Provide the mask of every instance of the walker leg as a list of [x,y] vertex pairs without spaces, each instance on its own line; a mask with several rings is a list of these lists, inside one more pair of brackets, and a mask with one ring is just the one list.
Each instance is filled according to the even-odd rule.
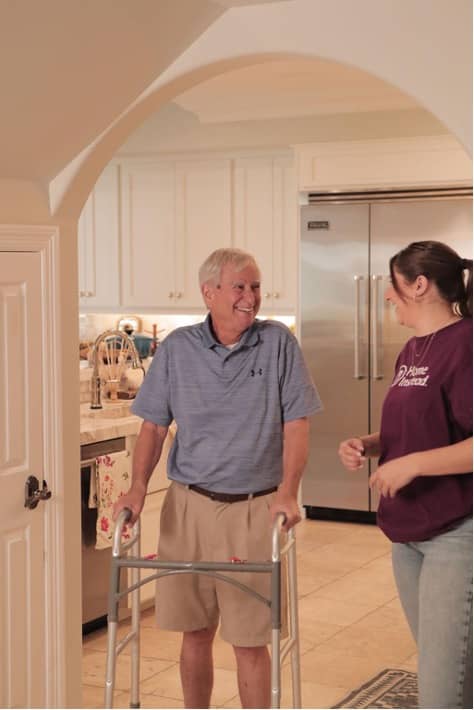
[[[140,590],[136,589],[131,593],[132,599],[132,605],[131,628],[133,635],[131,642],[131,683],[130,708],[140,708],[139,693],[140,659]],[[140,573],[138,568],[133,568],[131,576],[132,585],[139,584]]]
[[273,558],[273,566],[271,576],[271,596],[272,600],[271,611],[272,628],[271,649],[271,708],[280,708],[281,690],[281,674],[280,651],[281,621],[281,566],[278,549],[277,559]]
[[[139,692],[140,674],[140,588],[136,588],[131,594],[131,630],[132,634],[131,645],[131,676],[130,699],[130,708],[140,708]],[[140,533],[141,529],[140,520],[137,520],[134,527],[134,531],[136,539],[131,551],[136,558],[140,558]],[[140,569],[136,567],[131,569],[131,586],[139,585],[140,580]]]
[[275,629],[272,629],[271,654],[271,708],[280,708],[281,684],[280,650],[280,628]]
[[118,621],[108,621],[107,655],[106,668],[105,698],[104,703],[104,707],[107,709],[113,708],[113,699],[115,679],[116,655],[115,651],[117,636],[117,631]]
[[288,551],[288,563],[289,615],[290,637],[294,639],[294,643],[291,650],[292,685],[293,701],[293,708],[302,708],[301,691],[300,654],[298,612],[297,579],[296,550],[294,541]]

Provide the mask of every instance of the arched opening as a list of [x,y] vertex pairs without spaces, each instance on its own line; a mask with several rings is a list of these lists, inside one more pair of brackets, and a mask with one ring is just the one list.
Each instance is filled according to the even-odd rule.
[[[169,329],[181,323],[180,317],[202,317],[195,297],[184,300],[176,277],[171,287],[166,280],[175,267],[177,256],[168,254],[171,240],[165,233],[166,225],[174,231],[181,209],[202,229],[193,233],[193,241],[210,250],[205,220],[213,222],[214,235],[226,233],[232,244],[240,236],[245,241],[237,243],[253,251],[260,249],[263,260],[269,243],[246,242],[248,236],[239,220],[240,211],[235,204],[244,205],[255,216],[266,199],[268,208],[254,219],[264,234],[266,219],[281,219],[274,209],[277,187],[281,190],[289,170],[296,170],[295,144],[334,143],[448,136],[446,128],[410,97],[369,74],[331,61],[269,57],[245,66],[210,67],[144,100],[131,116],[123,118],[112,136],[105,137],[83,166],[71,188],[85,194],[86,186],[104,168],[110,167],[111,184],[117,189],[116,220],[104,219],[108,234],[115,228],[117,236],[116,269],[108,269],[107,278],[116,272],[117,280],[102,291],[107,298],[116,293],[116,303],[97,303],[97,297],[86,296],[80,312],[90,318],[88,337],[116,324],[121,316],[136,314],[147,332],[155,321],[159,330],[164,318]],[[293,291],[281,313],[282,298],[275,286],[269,289],[269,315],[296,317],[298,308],[296,275],[298,244],[296,205],[300,190],[296,178],[292,184],[295,212],[291,240],[286,236],[279,245],[290,243],[293,255],[279,251],[281,269],[294,271]],[[192,254],[184,263],[184,277],[194,278],[199,250],[182,238],[183,226],[178,225],[180,249],[191,248]],[[158,224],[164,236],[157,249],[153,242],[153,226]],[[248,191],[249,181],[262,194],[254,201]],[[73,202],[71,191],[65,197],[60,209]],[[160,291],[153,282],[153,275],[166,284]],[[171,215],[169,204],[178,201],[179,208]],[[152,492],[159,504],[160,489]],[[207,207],[200,212],[204,199],[208,199]],[[218,195],[213,210],[211,197]],[[141,208],[143,217],[134,221]],[[160,222],[159,212],[166,214]]]

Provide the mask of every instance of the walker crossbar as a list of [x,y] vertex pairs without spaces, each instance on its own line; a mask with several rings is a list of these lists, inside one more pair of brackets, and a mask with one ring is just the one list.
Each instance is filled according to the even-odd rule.
[[[271,646],[271,708],[279,708],[281,696],[281,665],[285,657],[291,652],[293,708],[301,708],[301,689],[299,655],[299,638],[297,604],[295,536],[293,529],[289,530],[287,544],[280,550],[280,533],[285,517],[281,512],[277,517],[272,528],[272,562],[178,562],[140,558],[140,521],[135,522],[132,538],[123,544],[121,538],[123,528],[131,516],[131,510],[125,509],[119,514],[114,532],[109,596],[107,658],[105,692],[105,708],[112,708],[115,679],[116,659],[127,644],[131,643],[131,694],[130,707],[139,708],[139,682],[140,588],[151,581],[174,574],[203,574],[233,585],[256,598],[270,608],[272,633]],[[281,555],[288,555],[288,581],[289,637],[284,647],[280,649],[281,611]],[[241,573],[246,572],[266,573],[271,575],[271,595],[268,599],[250,587],[221,572]],[[128,594],[132,596],[132,617],[131,630],[121,641],[117,642],[119,600]],[[120,591],[120,575],[122,567],[132,569],[132,583],[124,590]],[[163,570],[141,580],[140,569]]]

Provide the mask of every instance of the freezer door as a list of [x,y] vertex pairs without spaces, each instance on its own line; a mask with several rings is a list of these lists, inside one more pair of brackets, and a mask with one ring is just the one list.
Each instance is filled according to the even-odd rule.
[[[371,292],[371,340],[370,419],[369,426],[372,431],[378,431],[383,400],[393,378],[395,361],[403,345],[414,333],[408,329],[399,325],[395,318],[393,308],[384,300],[384,292],[388,283],[390,257],[413,241],[432,240],[441,241],[449,245],[465,258],[472,258],[472,198],[447,200],[426,200],[372,204],[370,210]],[[375,511],[379,500],[372,495],[371,509]],[[373,470],[376,466],[375,459],[371,464]]]
[[324,411],[312,419],[309,459],[302,484],[303,504],[308,506],[368,511],[369,501],[367,481],[367,467],[356,473],[350,473],[343,468],[337,454],[340,441],[351,436],[368,432],[368,251],[369,208],[367,204],[348,204],[344,205],[314,205],[301,208],[301,339],[305,358],[322,398]]

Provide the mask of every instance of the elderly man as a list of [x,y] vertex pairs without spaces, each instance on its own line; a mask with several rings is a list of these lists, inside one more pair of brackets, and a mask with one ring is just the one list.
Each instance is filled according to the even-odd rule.
[[[173,419],[177,425],[177,434],[168,459],[168,475],[172,482],[162,506],[158,556],[163,560],[228,561],[234,556],[251,562],[270,558],[271,522],[279,511],[285,513],[287,530],[301,520],[297,498],[299,483],[307,459],[309,423],[307,417],[321,408],[319,398],[307,370],[297,340],[285,326],[275,321],[255,321],[260,304],[260,272],[253,257],[239,249],[219,249],[210,255],[199,270],[200,288],[209,313],[204,323],[174,330],[159,347],[131,410],[144,419],[135,449],[131,490],[116,504],[115,515],[124,507],[131,508],[134,522],[143,507],[148,479],[158,461],[167,430]],[[213,682],[212,644],[219,621],[221,637],[234,646],[242,708],[266,708],[270,701],[270,660],[266,645],[270,639],[270,617],[259,601],[226,583],[204,575],[175,575],[157,581],[157,622],[161,628],[183,632],[180,666],[185,705],[189,708],[209,708]],[[268,580],[255,573],[244,580],[262,593],[268,593]]]

